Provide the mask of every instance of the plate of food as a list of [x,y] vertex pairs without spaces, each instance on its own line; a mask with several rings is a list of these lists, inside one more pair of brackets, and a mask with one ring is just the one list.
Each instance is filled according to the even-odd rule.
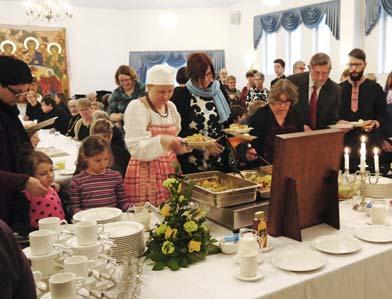
[[351,129],[355,126],[352,123],[348,122],[346,123],[337,123],[333,125],[329,125],[328,127],[334,129]]
[[350,124],[351,124],[355,127],[362,127],[366,125],[369,121],[365,121],[361,119],[360,119],[356,122],[350,122]]
[[248,127],[248,125],[236,124],[231,124],[229,128],[224,129],[224,132],[231,134],[234,133],[241,134],[248,133],[253,129],[252,127]]
[[198,148],[202,148],[210,146],[214,144],[216,140],[198,133],[190,136],[188,136],[185,138],[185,142],[189,147]]

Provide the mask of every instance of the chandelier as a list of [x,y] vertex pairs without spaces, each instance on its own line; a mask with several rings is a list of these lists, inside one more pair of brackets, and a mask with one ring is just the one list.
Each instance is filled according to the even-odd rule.
[[67,0],[28,0],[25,4],[26,11],[26,15],[33,20],[42,21],[44,20],[50,23],[61,21],[66,21],[72,18],[72,10],[71,6]]

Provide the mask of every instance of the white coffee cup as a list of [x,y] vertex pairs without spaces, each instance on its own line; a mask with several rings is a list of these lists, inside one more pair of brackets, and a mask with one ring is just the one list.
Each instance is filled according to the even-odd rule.
[[96,262],[92,260],[87,260],[89,259],[85,256],[79,256],[74,255],[76,256],[69,257],[64,260],[64,268],[65,272],[69,272],[74,274],[78,277],[80,277],[87,278],[89,269],[95,266]]
[[240,238],[238,246],[238,251],[240,254],[242,250],[251,250],[257,252],[261,251],[260,250],[260,242],[261,238],[257,236],[257,232],[252,230],[248,230],[250,231],[241,232],[240,234]]
[[38,230],[30,233],[29,236],[31,254],[34,256],[41,256],[46,255],[52,253],[53,249],[53,244],[57,238],[57,233],[54,232],[50,230]]
[[75,274],[67,272],[63,272],[65,273],[60,273],[52,276],[49,280],[49,287],[51,294],[51,299],[77,299],[77,289],[76,284],[83,284],[83,280],[81,280],[75,276]]
[[370,210],[370,215],[372,224],[385,224],[387,215],[387,210],[386,206],[385,201],[381,200],[376,200],[372,202],[372,206]]
[[97,243],[96,244],[83,246],[78,246],[72,247],[72,249],[75,255],[80,255],[85,256],[90,260],[92,260],[97,261],[100,253],[103,253],[104,249],[104,245]]
[[45,217],[47,218],[43,218],[38,221],[39,229],[42,230],[51,230],[56,232],[60,232],[61,230],[61,226],[67,224],[67,221],[65,220],[60,220],[60,218],[56,217]]
[[240,269],[240,275],[245,278],[250,278],[256,276],[257,272],[257,267],[258,263],[257,260],[257,251],[253,250],[242,250],[240,256],[239,255]]
[[84,221],[80,222],[75,225],[78,244],[83,246],[96,244],[98,239],[98,234],[102,233],[104,230],[104,226],[101,224],[98,225],[95,221]]

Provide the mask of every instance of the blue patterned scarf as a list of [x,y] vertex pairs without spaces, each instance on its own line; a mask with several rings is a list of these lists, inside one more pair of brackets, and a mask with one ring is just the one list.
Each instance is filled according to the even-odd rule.
[[219,122],[224,123],[230,117],[231,111],[226,99],[220,88],[220,83],[216,80],[214,80],[211,86],[205,89],[201,89],[192,84],[190,79],[186,84],[187,89],[193,94],[202,97],[208,98],[212,98],[215,105],[219,116]]

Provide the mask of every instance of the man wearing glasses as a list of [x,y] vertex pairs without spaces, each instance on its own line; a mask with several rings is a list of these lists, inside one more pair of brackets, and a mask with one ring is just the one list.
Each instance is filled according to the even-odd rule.
[[367,65],[366,60],[366,55],[364,51],[360,49],[353,49],[349,54],[349,61],[348,65],[349,73],[349,79],[339,84],[342,89],[342,94],[340,104],[340,118],[342,121],[355,122],[361,121],[362,125],[346,133],[345,138],[345,145],[351,148],[352,157],[356,157],[360,147],[360,139],[362,135],[366,135],[369,149],[377,145],[382,147],[391,145],[387,141],[383,139],[380,128],[386,120],[386,96],[381,86],[377,83],[364,77],[364,72]]
[[311,59],[309,65],[310,72],[306,72],[292,75],[287,78],[297,86],[299,94],[299,102],[294,107],[297,116],[304,124],[304,131],[309,131],[319,129],[325,129],[328,125],[335,124],[338,120],[338,111],[340,96],[340,87],[333,81],[329,77],[331,66],[331,61],[329,56],[324,53],[316,53]]

